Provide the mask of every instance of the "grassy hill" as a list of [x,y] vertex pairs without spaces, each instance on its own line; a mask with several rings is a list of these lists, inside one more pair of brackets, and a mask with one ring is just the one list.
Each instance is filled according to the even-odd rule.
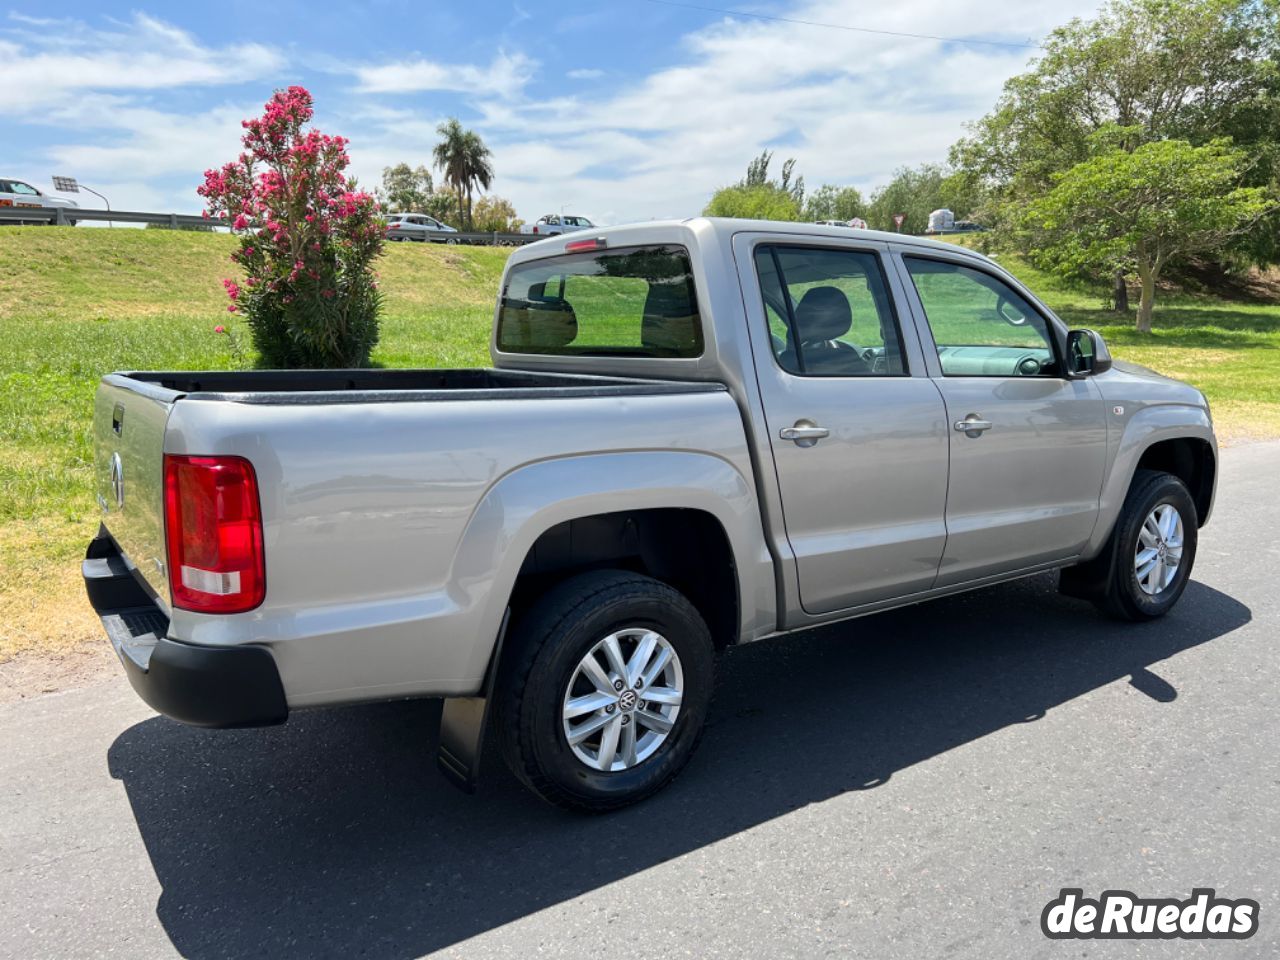
[[[235,242],[226,235],[161,231],[0,227],[0,335],[4,360],[0,368],[0,662],[25,649],[56,650],[99,638],[100,628],[83,598],[77,562],[96,525],[88,432],[94,387],[101,373],[119,369],[223,369],[238,365],[226,338],[213,332],[217,324],[239,324],[227,311],[220,279],[236,273],[228,258]],[[1100,310],[1097,293],[1043,276],[1015,258],[1003,261],[1070,322],[1100,328],[1117,354],[1195,383],[1209,393],[1220,428],[1228,437],[1280,436],[1280,303],[1167,293],[1158,304],[1155,335],[1142,338]],[[403,244],[390,246],[380,268],[386,307],[382,337],[373,359],[387,366],[461,366],[485,364],[493,300],[507,250]]]

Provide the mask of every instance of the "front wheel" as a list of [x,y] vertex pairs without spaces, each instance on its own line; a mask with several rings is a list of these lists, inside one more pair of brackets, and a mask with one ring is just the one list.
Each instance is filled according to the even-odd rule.
[[1194,502],[1186,486],[1179,478],[1164,472],[1141,470],[1136,473],[1113,533],[1115,553],[1110,577],[1097,601],[1099,608],[1115,617],[1130,620],[1148,620],[1164,615],[1176,604],[1189,579],[1197,548],[1197,515]]
[[648,797],[668,784],[688,762],[699,740],[710,704],[714,672],[714,648],[708,628],[693,605],[680,592],[652,578],[623,571],[599,571],[572,577],[548,592],[517,625],[497,692],[497,723],[504,756],[514,775],[546,800],[571,810],[605,813]]

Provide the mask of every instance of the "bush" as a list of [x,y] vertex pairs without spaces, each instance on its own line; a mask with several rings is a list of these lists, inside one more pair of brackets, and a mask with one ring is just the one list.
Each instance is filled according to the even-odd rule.
[[224,280],[230,311],[244,314],[262,366],[288,368],[365,367],[377,341],[381,297],[372,263],[382,252],[384,229],[374,198],[354,189],[343,173],[349,162],[345,139],[303,129],[313,116],[313,99],[305,88],[294,86],[274,94],[260,118],[245,121],[244,151],[238,159],[206,174],[198,192],[207,202],[206,216],[224,221],[239,235],[239,248],[231,258],[246,271],[243,285],[231,279]]

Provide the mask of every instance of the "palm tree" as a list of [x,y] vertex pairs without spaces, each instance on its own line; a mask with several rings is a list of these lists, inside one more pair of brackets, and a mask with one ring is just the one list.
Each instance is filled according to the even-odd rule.
[[489,189],[495,173],[490,160],[492,153],[475,131],[465,130],[456,118],[451,118],[438,126],[437,131],[442,138],[433,151],[434,164],[442,173],[445,180],[456,192],[458,199],[460,221],[469,227],[472,219],[472,203],[473,191],[477,185],[483,190]]
[[466,134],[457,118],[451,118],[437,126],[437,132],[443,139],[434,147],[433,154],[434,165],[442,172],[444,181],[456,192],[459,205],[459,226],[465,225],[463,204],[464,163]]
[[490,160],[492,152],[475,131],[467,131],[463,142],[466,199],[467,207],[467,221],[469,228],[472,224],[472,191],[476,185],[482,190],[488,190],[495,174]]

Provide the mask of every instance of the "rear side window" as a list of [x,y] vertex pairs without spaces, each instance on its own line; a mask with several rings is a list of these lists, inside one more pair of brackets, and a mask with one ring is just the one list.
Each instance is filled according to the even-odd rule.
[[755,259],[774,353],[781,368],[794,375],[839,377],[903,375],[907,373],[898,327],[878,256],[871,252],[830,248],[765,245],[756,248]]
[[675,244],[595,251],[529,262],[511,269],[504,288],[497,323],[497,348],[503,352],[527,354],[685,358],[701,356],[704,343],[691,266],[686,249]]

